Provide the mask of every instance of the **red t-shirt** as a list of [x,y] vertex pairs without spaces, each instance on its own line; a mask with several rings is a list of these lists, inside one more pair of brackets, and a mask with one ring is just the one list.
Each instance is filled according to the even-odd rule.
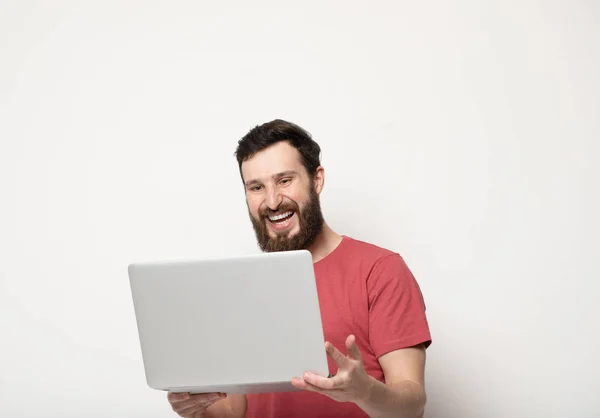
[[[425,312],[425,304],[418,284],[400,255],[380,247],[344,236],[342,241],[334,251],[314,265],[320,307],[325,339],[346,355],[345,341],[350,334],[354,334],[368,374],[384,382],[384,374],[377,360],[379,356],[391,351],[423,343],[430,346],[431,339]],[[352,402],[342,403],[315,392],[298,391],[294,392],[255,394],[247,394],[248,404],[246,418],[277,418],[338,417],[351,418],[368,416]],[[337,371],[337,365],[328,355],[329,371],[334,375]]]

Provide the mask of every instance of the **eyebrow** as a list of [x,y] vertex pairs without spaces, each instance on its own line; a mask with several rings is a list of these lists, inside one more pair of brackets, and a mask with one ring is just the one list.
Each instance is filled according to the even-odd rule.
[[[287,176],[294,175],[298,175],[297,171],[289,170],[287,171],[281,172],[273,175],[272,178],[275,179]],[[260,183],[260,181],[256,179],[254,179],[245,182],[245,186],[249,186],[255,184]]]

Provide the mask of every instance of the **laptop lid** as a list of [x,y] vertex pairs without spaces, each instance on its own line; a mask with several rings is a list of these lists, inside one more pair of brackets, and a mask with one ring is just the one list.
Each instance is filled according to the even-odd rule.
[[128,267],[128,271],[147,384],[154,389],[178,392],[204,393],[209,392],[248,393],[290,391],[298,390],[291,385],[291,379],[309,370],[325,377],[329,374],[312,257],[307,250],[269,253],[205,260],[187,260],[133,263]]

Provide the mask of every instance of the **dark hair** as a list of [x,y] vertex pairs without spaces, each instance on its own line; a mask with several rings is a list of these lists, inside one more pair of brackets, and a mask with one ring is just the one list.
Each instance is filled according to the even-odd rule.
[[298,150],[303,164],[309,175],[314,175],[320,164],[320,156],[321,150],[319,145],[315,142],[307,131],[295,124],[279,119],[277,119],[252,128],[239,142],[235,153],[239,166],[240,176],[242,163],[253,156],[257,153],[278,142],[285,141]]

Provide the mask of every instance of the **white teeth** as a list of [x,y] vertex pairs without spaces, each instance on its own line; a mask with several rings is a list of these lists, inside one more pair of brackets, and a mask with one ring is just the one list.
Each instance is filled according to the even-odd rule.
[[292,215],[294,213],[291,211],[289,211],[282,214],[275,216],[270,216],[269,219],[274,222],[275,221],[285,218]]

